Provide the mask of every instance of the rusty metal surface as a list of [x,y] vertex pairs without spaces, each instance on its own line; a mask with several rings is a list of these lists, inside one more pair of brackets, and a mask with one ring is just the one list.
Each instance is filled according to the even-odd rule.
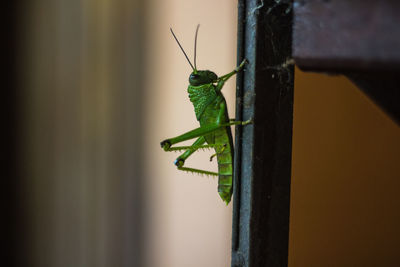
[[337,0],[333,1],[325,0],[294,0],[293,54],[296,64],[303,69],[308,69],[324,71],[347,70],[378,70],[395,69],[400,70],[400,1],[396,0]]

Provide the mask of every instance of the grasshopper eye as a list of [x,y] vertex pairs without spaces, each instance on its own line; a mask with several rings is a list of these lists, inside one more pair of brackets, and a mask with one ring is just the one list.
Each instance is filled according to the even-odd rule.
[[191,80],[195,80],[199,78],[199,75],[197,74],[192,73],[189,78]]
[[196,86],[200,84],[201,77],[200,75],[196,73],[192,73],[189,77],[189,82],[191,85],[195,85]]

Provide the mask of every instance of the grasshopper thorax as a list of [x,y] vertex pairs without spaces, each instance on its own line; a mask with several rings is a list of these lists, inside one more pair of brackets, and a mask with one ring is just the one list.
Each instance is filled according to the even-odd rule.
[[217,81],[218,77],[214,72],[207,70],[202,70],[198,71],[196,70],[192,72],[189,77],[189,81],[190,85],[195,86],[203,85],[206,84],[213,83]]

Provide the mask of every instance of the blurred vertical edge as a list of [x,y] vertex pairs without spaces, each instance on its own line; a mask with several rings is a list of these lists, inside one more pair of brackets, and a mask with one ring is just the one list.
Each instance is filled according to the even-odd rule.
[[22,0],[17,0],[4,3],[2,10],[1,22],[3,39],[2,44],[3,52],[2,59],[4,67],[2,98],[1,110],[3,125],[1,132],[2,147],[3,149],[2,155],[3,171],[1,187],[2,205],[2,233],[4,249],[2,251],[2,266],[4,262],[8,266],[17,266],[17,252],[20,226],[19,225],[20,205],[17,195],[20,179],[17,168],[17,127],[18,107],[16,99],[18,87],[16,73],[16,55],[17,51],[16,46],[17,40],[16,31],[18,27],[17,18],[17,7],[21,4]]
[[3,155],[7,176],[3,177],[4,215],[6,226],[2,228],[6,235],[4,242],[7,248],[4,260],[7,266],[97,266],[142,266],[143,229],[142,214],[142,152],[143,122],[141,118],[142,104],[143,67],[145,1],[139,0],[125,1],[65,0],[19,0],[5,3],[3,20],[6,34],[4,59],[8,70],[2,108],[6,123],[3,131]]

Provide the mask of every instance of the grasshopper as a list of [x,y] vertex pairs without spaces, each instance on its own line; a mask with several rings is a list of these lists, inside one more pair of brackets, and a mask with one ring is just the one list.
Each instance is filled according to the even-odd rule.
[[[173,36],[189,63],[193,71],[189,77],[189,85],[187,90],[189,94],[189,99],[193,103],[196,117],[200,124],[200,127],[173,138],[167,139],[161,142],[161,147],[166,151],[186,151],[173,162],[179,170],[195,173],[214,176],[218,176],[218,192],[223,201],[228,205],[231,199],[233,190],[232,180],[233,174],[233,159],[234,155],[232,135],[230,125],[245,125],[251,123],[251,120],[243,122],[229,119],[226,102],[224,97],[221,91],[226,81],[242,69],[248,61],[244,59],[239,66],[229,73],[219,77],[214,72],[207,70],[197,70],[196,61],[196,49],[199,24],[196,29],[194,51],[194,67],[174,33],[172,29],[170,29]],[[185,160],[196,151],[205,148],[211,148],[215,150],[215,154],[210,157],[210,162],[216,156],[218,165],[218,173],[194,168],[184,167]],[[193,138],[197,138],[195,142],[190,146],[183,146],[171,147],[176,144]]]

